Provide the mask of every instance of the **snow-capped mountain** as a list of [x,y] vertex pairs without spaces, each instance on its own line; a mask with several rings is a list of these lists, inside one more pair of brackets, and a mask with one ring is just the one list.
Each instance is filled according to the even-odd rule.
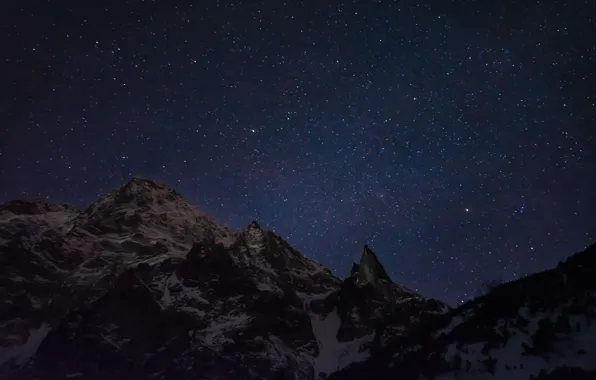
[[447,306],[392,283],[374,253],[365,247],[360,264],[355,266],[352,276],[342,282],[324,267],[304,257],[280,237],[252,222],[243,231],[234,232],[217,223],[187,201],[171,187],[148,180],[136,178],[80,211],[43,202],[9,202],[0,208],[0,379],[107,379],[323,379],[405,340],[412,327],[450,311]]
[[370,380],[417,379],[596,379],[596,245],[576,254],[556,268],[501,285],[482,296],[454,309],[393,282],[370,247],[365,246],[359,263],[353,265],[350,277],[340,281],[326,268],[304,257],[279,236],[253,222],[241,231],[230,231],[190,204],[170,186],[136,178],[80,211],[67,206],[38,201],[13,201],[0,206],[0,379],[219,379]]
[[330,378],[338,380],[397,379],[475,380],[492,379],[522,380],[596,379],[596,245],[592,245],[585,250],[570,257],[555,268],[495,287],[489,293],[475,299],[449,312],[431,319],[410,330],[408,338],[376,352],[370,360],[352,365],[349,370],[336,373]]

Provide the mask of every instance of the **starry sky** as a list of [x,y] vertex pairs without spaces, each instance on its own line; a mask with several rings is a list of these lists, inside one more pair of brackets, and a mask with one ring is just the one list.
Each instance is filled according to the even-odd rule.
[[394,281],[454,304],[479,294],[482,282],[511,279],[550,267],[596,239],[596,38],[596,3],[592,1],[368,1],[139,1],[9,1],[2,3],[0,57],[0,200],[38,198],[68,203],[81,208],[136,175],[170,183],[192,202],[231,228],[241,228],[254,219],[281,235],[305,255],[330,267],[338,276],[346,275],[366,242],[376,252]]

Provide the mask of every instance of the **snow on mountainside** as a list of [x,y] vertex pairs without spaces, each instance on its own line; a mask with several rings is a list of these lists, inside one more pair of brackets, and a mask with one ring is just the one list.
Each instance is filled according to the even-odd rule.
[[0,378],[15,380],[80,378],[85,379],[255,379],[334,380],[503,379],[596,379],[596,245],[575,255],[552,270],[501,285],[485,295],[454,309],[393,282],[370,247],[365,246],[359,263],[353,265],[351,276],[341,281],[326,268],[304,257],[279,236],[261,228],[255,220],[240,231],[230,231],[190,204],[171,187],[138,177],[98,200],[83,211],[39,201],[13,201],[0,206]]
[[417,327],[407,339],[377,353],[374,359],[354,367],[348,372],[334,374],[332,378],[337,380],[360,379],[418,379],[423,378],[440,380],[495,379],[596,379],[596,271],[596,244],[572,256],[556,268],[498,286],[489,293]]
[[132,246],[165,246],[168,250],[170,256],[178,255],[182,256],[186,254],[194,242],[206,239],[213,239],[217,243],[229,245],[234,241],[235,235],[225,227],[218,224],[196,207],[193,206],[170,186],[143,179],[135,178],[128,183],[95,202],[76,218],[74,222],[76,231],[80,234],[92,234],[122,245],[125,241]]
[[24,364],[35,352],[49,331],[49,327],[42,316],[42,309],[50,307],[52,296],[56,289],[61,274],[67,271],[68,265],[63,254],[57,251],[62,244],[62,235],[70,229],[72,220],[77,216],[78,211],[62,205],[56,205],[41,201],[12,201],[0,206],[0,365],[12,359],[18,364]]
[[70,226],[69,222],[78,214],[78,210],[75,210],[65,205],[58,205],[52,204],[42,201],[12,201],[0,206],[0,244],[5,244],[18,234],[26,234],[35,239],[40,237],[44,232],[54,230],[58,232],[65,232]]
[[[234,232],[220,225],[188,202],[171,187],[148,180],[135,178],[94,203],[82,212],[64,206],[38,202],[10,202],[0,207],[0,331],[0,377],[14,379],[82,378],[91,379],[120,378],[199,379],[318,379],[370,357],[371,352],[392,339],[402,339],[404,331],[427,315],[448,311],[444,305],[404,290],[386,278],[376,279],[379,263],[375,262],[365,279],[351,286],[333,276],[328,269],[304,257],[280,237],[252,222],[242,231]],[[399,320],[383,314],[416,299],[412,313]],[[361,300],[352,304],[351,293],[373,297],[375,304]],[[386,320],[392,322],[386,329],[378,324]],[[379,308],[378,303],[394,306]],[[363,258],[372,252],[366,249]]]

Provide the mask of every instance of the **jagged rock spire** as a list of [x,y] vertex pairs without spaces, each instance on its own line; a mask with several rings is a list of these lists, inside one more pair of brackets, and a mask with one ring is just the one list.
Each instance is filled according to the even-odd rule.
[[369,283],[373,285],[377,285],[382,280],[391,281],[384,268],[372,250],[365,244],[358,269],[358,281],[361,283]]
[[265,246],[265,235],[257,221],[253,220],[247,227],[245,231],[245,239],[248,247],[252,250],[257,251],[261,251]]

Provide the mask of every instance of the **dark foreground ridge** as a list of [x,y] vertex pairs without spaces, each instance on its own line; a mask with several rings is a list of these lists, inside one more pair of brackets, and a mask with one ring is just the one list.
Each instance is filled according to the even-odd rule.
[[341,281],[326,268],[304,257],[280,237],[253,222],[241,231],[230,231],[190,204],[170,186],[137,177],[81,211],[62,205],[36,201],[13,201],[0,206],[0,379],[194,379],[296,379],[378,379],[596,379],[596,246],[575,254],[556,268],[501,285],[485,295],[455,309],[392,282],[375,253],[365,245],[360,262],[354,265],[349,277]]

